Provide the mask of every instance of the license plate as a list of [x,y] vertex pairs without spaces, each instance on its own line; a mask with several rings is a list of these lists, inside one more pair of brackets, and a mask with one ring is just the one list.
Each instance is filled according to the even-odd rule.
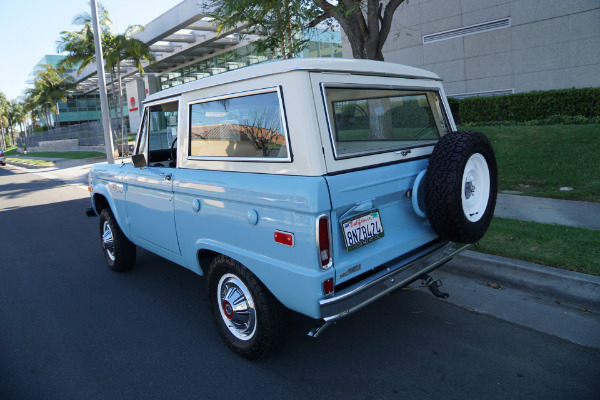
[[345,243],[348,251],[351,251],[366,244],[370,243],[384,236],[383,228],[380,216],[379,210],[376,209],[345,220],[341,224],[344,235]]

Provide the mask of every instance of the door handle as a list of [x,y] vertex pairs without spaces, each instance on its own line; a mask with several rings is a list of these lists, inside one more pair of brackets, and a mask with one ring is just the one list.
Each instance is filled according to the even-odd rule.
[[171,181],[172,177],[172,174],[168,173],[160,173],[160,177],[161,175],[165,180],[170,181]]

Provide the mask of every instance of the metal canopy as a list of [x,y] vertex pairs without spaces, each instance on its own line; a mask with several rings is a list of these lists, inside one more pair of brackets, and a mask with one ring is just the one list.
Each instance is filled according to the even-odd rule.
[[[150,65],[146,62],[142,63],[145,73],[164,73],[188,64],[200,61],[213,55],[227,51],[232,48],[251,41],[254,37],[250,35],[243,41],[238,37],[246,26],[240,26],[226,32],[221,32],[217,38],[217,27],[208,16],[208,11],[203,1],[193,0],[186,0],[169,10],[146,25],[144,30],[134,36],[150,46],[151,51],[155,58],[155,62]],[[89,65],[82,73],[75,77],[78,83],[78,90],[85,93],[97,90],[98,86],[97,70],[95,66]],[[120,65],[121,80],[123,84],[140,77],[138,71],[132,60],[124,60]],[[110,73],[105,73],[108,90],[112,90]]]

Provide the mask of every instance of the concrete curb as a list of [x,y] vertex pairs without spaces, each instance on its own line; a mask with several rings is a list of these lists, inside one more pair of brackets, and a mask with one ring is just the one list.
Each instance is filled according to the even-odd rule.
[[7,158],[6,161],[7,164],[13,165],[21,167],[33,169],[37,169],[53,167],[55,165],[35,165],[16,161]]
[[443,268],[446,272],[460,275],[529,292],[533,295],[557,301],[563,304],[589,309],[595,312],[600,312],[600,277],[546,266],[472,251],[465,251],[457,256]]

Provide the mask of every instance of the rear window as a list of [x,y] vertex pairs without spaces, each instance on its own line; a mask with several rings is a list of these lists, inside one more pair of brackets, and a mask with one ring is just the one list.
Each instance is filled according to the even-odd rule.
[[267,161],[276,161],[289,160],[288,142],[279,90],[276,88],[206,100],[190,104],[190,158],[215,159],[261,159]]
[[439,93],[432,91],[384,89],[359,87],[336,87],[324,86],[324,90],[333,146],[336,158],[345,158],[434,144],[446,130],[447,125],[440,107]]

